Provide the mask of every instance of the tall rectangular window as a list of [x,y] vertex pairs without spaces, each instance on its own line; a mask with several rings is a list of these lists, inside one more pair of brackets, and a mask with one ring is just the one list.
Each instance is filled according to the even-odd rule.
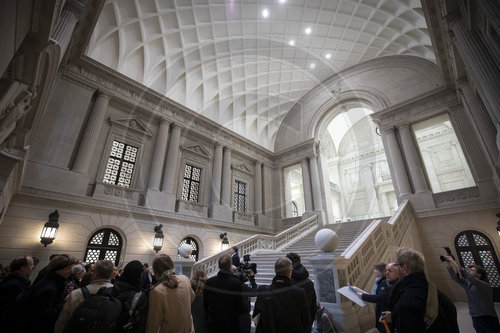
[[181,200],[187,201],[198,202],[199,198],[200,179],[201,169],[190,165],[186,164],[185,169],[182,189]]
[[234,207],[236,211],[242,212],[246,212],[246,183],[241,182],[239,181],[235,181],[234,186]]
[[124,187],[130,187],[137,156],[138,152],[138,148],[115,140],[113,143],[109,158],[107,164],[103,181],[105,183],[112,184]]
[[417,123],[412,126],[431,188],[433,193],[445,192],[462,188],[471,187],[476,185],[463,152],[448,115],[446,114],[424,121]]

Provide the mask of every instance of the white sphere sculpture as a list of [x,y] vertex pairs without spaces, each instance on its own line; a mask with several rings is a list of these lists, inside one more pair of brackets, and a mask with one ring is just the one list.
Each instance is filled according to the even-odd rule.
[[317,232],[315,236],[315,240],[314,240],[317,247],[324,252],[333,252],[337,247],[339,242],[339,238],[338,236],[333,230],[329,229],[322,229]]
[[192,249],[191,245],[184,243],[178,249],[179,255],[184,258],[188,258],[191,254],[192,253]]

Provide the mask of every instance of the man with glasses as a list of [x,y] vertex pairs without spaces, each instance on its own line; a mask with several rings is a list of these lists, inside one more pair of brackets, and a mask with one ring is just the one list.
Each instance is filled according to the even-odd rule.
[[459,332],[457,321],[456,310],[452,302],[443,294],[438,291],[433,284],[427,281],[424,271],[425,265],[425,261],[423,255],[418,251],[408,248],[400,248],[397,252],[396,257],[396,261],[393,265],[397,270],[400,282],[394,288],[391,299],[391,311],[382,313],[381,319],[394,323],[395,332],[405,333],[440,332]]

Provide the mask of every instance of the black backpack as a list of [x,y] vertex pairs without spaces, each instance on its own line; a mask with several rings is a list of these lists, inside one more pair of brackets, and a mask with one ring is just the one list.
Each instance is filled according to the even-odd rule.
[[111,288],[104,287],[100,288],[96,294],[90,294],[86,287],[81,287],[82,293],[85,299],[75,310],[72,315],[69,322],[64,329],[64,333],[109,333],[118,331],[122,327],[117,327],[122,311],[122,304],[120,300],[111,296],[109,292]]

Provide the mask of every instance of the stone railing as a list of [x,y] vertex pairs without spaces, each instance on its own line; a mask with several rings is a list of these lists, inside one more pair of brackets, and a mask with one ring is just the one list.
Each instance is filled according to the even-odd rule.
[[414,214],[410,203],[406,199],[399,207],[397,211],[387,223],[381,220],[374,220],[363,232],[342,254],[337,263],[337,267],[339,274],[339,287],[345,286],[348,282],[353,285],[363,288],[372,282],[372,268],[375,263],[387,259],[384,256],[389,248],[403,246],[402,242],[407,231],[414,219]]
[[[302,222],[288,229],[281,232],[274,236],[257,234],[245,240],[235,244],[234,245],[238,247],[240,254],[250,254],[255,251],[260,250],[276,250],[288,245],[294,241],[298,240],[304,233],[312,231],[318,227],[318,219],[317,214],[306,219]],[[194,269],[202,269],[209,275],[218,270],[218,259],[222,256],[220,255],[229,254],[230,249],[222,251],[195,263]]]

